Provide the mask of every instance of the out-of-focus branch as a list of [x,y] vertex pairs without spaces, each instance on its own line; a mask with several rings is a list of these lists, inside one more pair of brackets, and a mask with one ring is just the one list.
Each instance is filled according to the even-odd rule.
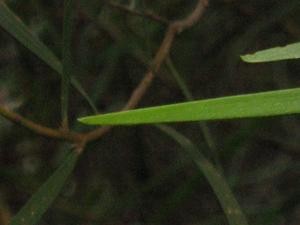
[[[142,98],[145,94],[152,82],[154,78],[154,74],[158,72],[162,64],[165,60],[168,55],[172,45],[174,39],[177,34],[190,27],[200,20],[205,10],[208,5],[208,0],[199,0],[195,8],[189,16],[182,20],[175,21],[170,24],[167,30],[163,40],[153,60],[152,66],[149,68],[144,77],[132,93],[128,101],[122,110],[128,110],[136,107]],[[99,138],[109,131],[113,127],[102,127],[94,130],[85,134],[81,133],[77,133],[70,131],[50,128],[39,124],[32,121],[4,107],[0,107],[0,115],[1,115],[9,120],[29,129],[37,134],[47,137],[52,138],[59,139],[71,142],[77,145],[76,149],[79,153],[83,151],[84,147],[87,142],[95,140]]]
[[[146,73],[144,77],[139,84],[132,93],[127,103],[122,110],[128,110],[136,107],[148,89],[152,82],[154,78],[154,74],[158,72],[162,64],[167,57],[170,51],[173,42],[176,35],[177,34],[189,28],[199,21],[209,4],[209,0],[199,0],[194,10],[184,19],[175,21],[170,24],[166,32],[163,40],[153,60],[152,66]],[[111,127],[103,127],[92,131],[86,135],[86,140],[91,141],[99,138],[111,129]]]
[[165,25],[168,25],[170,22],[166,19],[149,11],[142,12],[135,10],[132,9],[121,4],[113,2],[108,0],[109,1],[104,1],[105,4],[112,8],[114,8],[124,12],[130,15],[142,17],[147,18]]
[[22,116],[3,107],[0,107],[0,115],[13,122],[27,128],[32,131],[40,135],[52,138],[64,140],[74,143],[78,143],[84,141],[83,134],[76,133],[53,129],[48,127],[43,126],[30,120],[25,118]]

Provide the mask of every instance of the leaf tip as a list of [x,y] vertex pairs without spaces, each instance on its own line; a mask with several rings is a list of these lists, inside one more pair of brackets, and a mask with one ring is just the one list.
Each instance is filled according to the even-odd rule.
[[77,121],[84,124],[88,124],[88,122],[86,121],[88,121],[87,117],[80,117],[82,118],[78,118]]
[[87,116],[79,118],[76,120],[79,122],[86,125],[98,125],[101,124],[97,121],[95,121],[96,117],[97,119],[98,117],[91,115],[93,116]]
[[243,60],[242,61],[249,63],[254,63],[258,61],[253,60],[253,54],[245,54],[247,55],[242,55],[239,57]]

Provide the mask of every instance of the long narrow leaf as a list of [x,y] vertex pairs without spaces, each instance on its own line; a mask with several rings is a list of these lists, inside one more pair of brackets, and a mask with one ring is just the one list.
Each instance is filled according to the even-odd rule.
[[71,77],[71,83],[76,90],[77,88],[77,90],[85,99],[86,100],[93,111],[94,113],[98,113],[97,107],[96,106],[91,98],[86,92],[78,80],[73,77]]
[[[7,6],[4,1],[0,1],[0,26],[5,30],[24,46],[36,55],[42,60],[51,68],[57,72],[58,74],[62,75],[63,71],[62,65],[60,61],[47,46],[40,41],[36,36],[32,34],[27,26],[23,23],[21,19],[14,14]],[[95,106],[78,81],[72,76],[71,81],[72,85],[77,89],[88,102],[96,114],[97,111]]]
[[[194,97],[192,93],[189,89],[188,86],[183,78],[176,68],[171,59],[172,58],[167,58],[166,63],[167,66],[177,83],[183,94],[188,101],[193,101]],[[221,169],[221,165],[218,154],[216,144],[214,140],[213,136],[206,122],[202,121],[198,123],[201,131],[202,131],[205,140],[209,148],[209,153],[211,154],[219,168]]]
[[296,88],[294,89],[289,89],[276,91],[272,91],[252,94],[241,95],[211,99],[175,104],[140,109],[128,111],[112,113],[81,118],[79,121],[86,124],[113,125],[145,124],[150,123],[176,122],[183,121],[198,121],[224,119],[243,118],[269,116],[300,113],[300,88]]
[[72,151],[67,157],[60,167],[56,170],[52,176],[45,182],[26,204],[13,218],[10,225],[36,225],[42,216],[50,206],[55,199],[57,197],[65,182],[73,170],[77,161],[78,157],[78,153],[76,151]]
[[244,55],[240,57],[246,62],[251,63],[267,62],[291,59],[299,59],[300,57],[300,42],[296,43],[290,44],[289,45],[282,47],[277,47],[264,50],[256,52],[256,53]]
[[158,126],[159,130],[160,129],[171,137],[186,150],[195,164],[198,168],[204,175],[208,181],[219,201],[230,225],[247,225],[248,223],[246,218],[241,209],[230,188],[226,180],[220,172],[215,168],[211,162],[204,157],[196,146],[187,138],[175,130],[170,127],[166,126]]
[[73,67],[71,50],[72,42],[73,25],[74,13],[74,1],[72,0],[65,0],[64,3],[64,9],[63,32],[63,49],[62,53],[63,57],[63,70],[61,86],[61,97],[62,121],[63,127],[68,127],[68,105],[69,91],[70,77],[72,76],[73,72]]
[[11,11],[2,0],[0,3],[0,26],[13,36],[21,43],[45,62],[53,69],[56,71],[61,72],[61,66],[60,62],[54,54],[35,36],[30,33],[26,25]]

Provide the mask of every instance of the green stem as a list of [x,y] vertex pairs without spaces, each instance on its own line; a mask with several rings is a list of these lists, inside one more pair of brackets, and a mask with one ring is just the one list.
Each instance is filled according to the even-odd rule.
[[70,78],[72,74],[72,67],[73,69],[72,60],[71,48],[72,44],[72,37],[74,14],[74,0],[65,0],[64,3],[64,8],[63,31],[63,47],[62,51],[63,59],[63,70],[61,86],[61,98],[62,120],[62,127],[66,129],[68,129],[68,104],[70,84]]

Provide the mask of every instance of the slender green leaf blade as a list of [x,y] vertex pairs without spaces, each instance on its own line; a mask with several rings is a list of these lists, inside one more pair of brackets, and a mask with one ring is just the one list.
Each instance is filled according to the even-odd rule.
[[218,171],[210,161],[205,158],[197,147],[190,140],[180,133],[174,129],[170,127],[161,125],[157,127],[160,129],[172,138],[186,150],[190,157],[198,168],[204,175],[208,181],[220,203],[230,225],[247,225],[248,223],[246,217],[243,213],[239,205],[226,180],[222,174]]
[[169,69],[182,93],[185,97],[186,99],[191,101],[195,99],[194,98],[186,83],[186,82],[179,72],[177,70],[171,59],[172,58],[167,58],[166,61],[167,68]]
[[91,108],[94,113],[98,113],[98,111],[96,105],[95,106],[94,102],[84,89],[79,81],[72,76],[71,79],[71,83],[76,90],[77,88],[77,90],[87,102]]
[[61,86],[61,95],[62,123],[64,128],[68,127],[68,103],[69,95],[70,77],[72,76],[73,72],[73,68],[71,48],[72,44],[73,23],[75,7],[74,9],[74,1],[72,0],[64,0],[64,9],[63,32],[63,46],[62,50],[63,60],[63,70]]
[[[172,61],[170,57],[166,60],[167,69],[168,68],[176,81],[183,94],[187,100],[192,101],[194,100],[194,97],[192,93],[189,89],[185,81],[182,76],[178,71]],[[219,168],[221,169],[221,165],[218,154],[217,153],[217,148],[212,134],[207,124],[203,121],[202,121],[198,123],[201,130],[204,136],[204,138],[209,148],[209,153],[211,154]]]
[[[5,30],[24,46],[36,55],[42,60],[49,66],[59,74],[62,75],[63,71],[62,65],[60,61],[47,46],[40,41],[36,36],[32,34],[27,26],[23,23],[21,19],[12,12],[5,3],[4,1],[0,1],[0,26]],[[88,102],[91,107],[95,113],[97,112],[96,108],[94,104],[90,98],[84,90],[79,82],[73,77],[71,79],[71,83]]]
[[53,53],[35,36],[31,33],[27,27],[20,18],[15,15],[7,6],[2,0],[0,3],[0,26],[4,29],[21,43],[45,62],[53,69],[61,74],[62,70],[61,63]]
[[225,119],[244,118],[270,116],[300,113],[300,88],[296,88],[294,89],[290,89],[257,93],[202,100],[183,103],[160,106],[133,110],[86,117],[78,119],[80,122],[92,125],[121,125],[140,124],[187,121],[195,121],[214,120]]
[[66,180],[73,170],[77,161],[79,155],[76,151],[72,151],[67,157],[64,162],[60,166],[54,173],[39,189],[31,198],[19,212],[13,218],[10,225],[36,225],[42,216],[50,206],[55,199],[58,195],[64,184]]
[[269,62],[274,61],[284,60],[291,59],[296,59],[300,58],[300,42],[296,43],[295,43],[287,45],[283,47],[276,47],[260,51],[257,52],[253,54],[249,54],[241,56],[242,60],[249,63]]

